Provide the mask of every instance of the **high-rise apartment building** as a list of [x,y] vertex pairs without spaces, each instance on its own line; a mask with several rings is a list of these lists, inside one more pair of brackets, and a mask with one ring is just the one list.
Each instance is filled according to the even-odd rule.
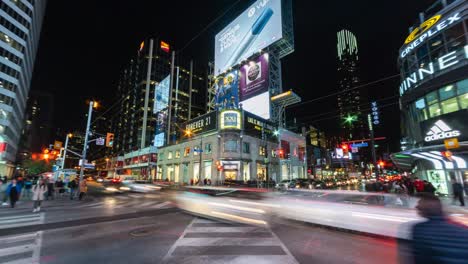
[[344,132],[343,137],[347,139],[355,138],[361,132],[364,123],[361,111],[362,98],[360,90],[355,88],[359,84],[358,69],[359,58],[358,53],[358,46],[356,36],[348,30],[344,29],[337,33],[337,66],[338,88],[339,92],[341,92],[338,96],[338,104],[341,126]]
[[0,175],[11,175],[13,172],[16,155],[23,126],[26,106],[33,70],[34,62],[37,51],[38,43],[40,36],[41,27],[46,5],[46,0],[1,0],[0,5],[0,117],[0,142],[2,146],[0,157]]
[[[161,128],[161,122],[160,118],[154,110],[155,100],[160,100],[161,98],[156,99],[155,92],[158,85],[171,74],[171,48],[169,44],[157,38],[148,38],[140,44],[137,54],[123,71],[116,91],[119,104],[113,117],[109,120],[112,130],[115,134],[115,142],[112,150],[114,156],[151,146],[155,146],[155,137],[157,130]],[[206,79],[200,74],[195,74],[191,63],[184,63],[181,58],[176,57],[175,63],[172,94],[171,105],[167,110],[171,108],[171,133],[178,134],[182,123],[205,112],[206,106]],[[149,82],[148,107],[145,116],[145,101],[147,84]],[[146,115],[146,131],[143,130]],[[164,121],[169,124],[167,114]],[[165,135],[163,145],[167,144]],[[167,93],[166,99],[170,98]],[[166,125],[166,136],[168,131]]]

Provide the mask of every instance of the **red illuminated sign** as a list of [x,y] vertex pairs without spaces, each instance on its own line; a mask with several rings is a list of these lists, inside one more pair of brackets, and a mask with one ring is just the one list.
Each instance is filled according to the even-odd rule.
[[163,41],[160,42],[160,47],[163,51],[168,52],[170,52],[170,45],[167,43]]

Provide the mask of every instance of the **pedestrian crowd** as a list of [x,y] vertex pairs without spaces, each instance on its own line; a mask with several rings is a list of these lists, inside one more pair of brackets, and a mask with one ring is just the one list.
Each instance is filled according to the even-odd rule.
[[45,200],[53,200],[57,197],[63,197],[68,196],[72,200],[78,197],[78,200],[82,200],[87,192],[87,184],[85,179],[79,183],[79,177],[69,180],[68,178],[66,183],[61,177],[56,181],[51,178],[40,176],[15,177],[8,181],[7,177],[4,176],[0,178],[0,201],[2,206],[6,206],[10,205],[11,208],[14,208],[19,200],[29,200],[33,201],[33,212],[40,212],[42,202]]
[[[369,182],[365,184],[365,191],[374,192],[393,193],[398,194],[403,204],[406,204],[409,197],[412,196],[419,196],[423,194],[426,195],[437,195],[437,188],[430,182],[426,180],[422,180],[417,177],[412,178],[408,177],[402,177],[394,180],[384,181],[379,181]],[[459,202],[461,207],[465,205],[464,196],[468,194],[468,179],[463,183],[457,181],[455,177],[451,177],[451,185],[453,193],[453,199],[452,204]]]

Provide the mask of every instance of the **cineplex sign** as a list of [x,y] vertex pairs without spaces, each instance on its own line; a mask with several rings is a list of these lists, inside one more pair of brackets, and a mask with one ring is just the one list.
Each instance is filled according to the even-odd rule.
[[435,61],[431,62],[425,66],[410,74],[404,79],[400,86],[400,95],[413,88],[420,82],[430,77],[438,72],[465,62],[468,58],[468,45],[465,45],[462,50],[454,51],[441,56]]
[[400,55],[401,58],[403,58],[421,44],[427,39],[440,32],[452,24],[456,22],[461,20],[460,13],[455,13],[442,20],[441,20],[441,15],[437,15],[432,17],[424,22],[417,28],[412,31],[405,41],[405,44],[408,44],[403,50]]

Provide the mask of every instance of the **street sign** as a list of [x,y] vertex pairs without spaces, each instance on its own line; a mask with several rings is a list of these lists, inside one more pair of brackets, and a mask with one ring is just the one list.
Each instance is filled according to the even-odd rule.
[[105,139],[101,137],[99,138],[97,138],[96,141],[96,145],[100,146],[104,146],[105,142]]
[[452,149],[459,148],[459,145],[458,138],[452,138],[448,139],[445,139],[444,142],[446,149]]
[[55,148],[53,149],[57,149],[57,150],[62,148],[63,142],[59,141],[56,140],[54,143],[53,147]]
[[351,144],[351,148],[357,148],[364,147],[368,147],[368,143],[366,142],[362,142],[364,143],[355,143]]

